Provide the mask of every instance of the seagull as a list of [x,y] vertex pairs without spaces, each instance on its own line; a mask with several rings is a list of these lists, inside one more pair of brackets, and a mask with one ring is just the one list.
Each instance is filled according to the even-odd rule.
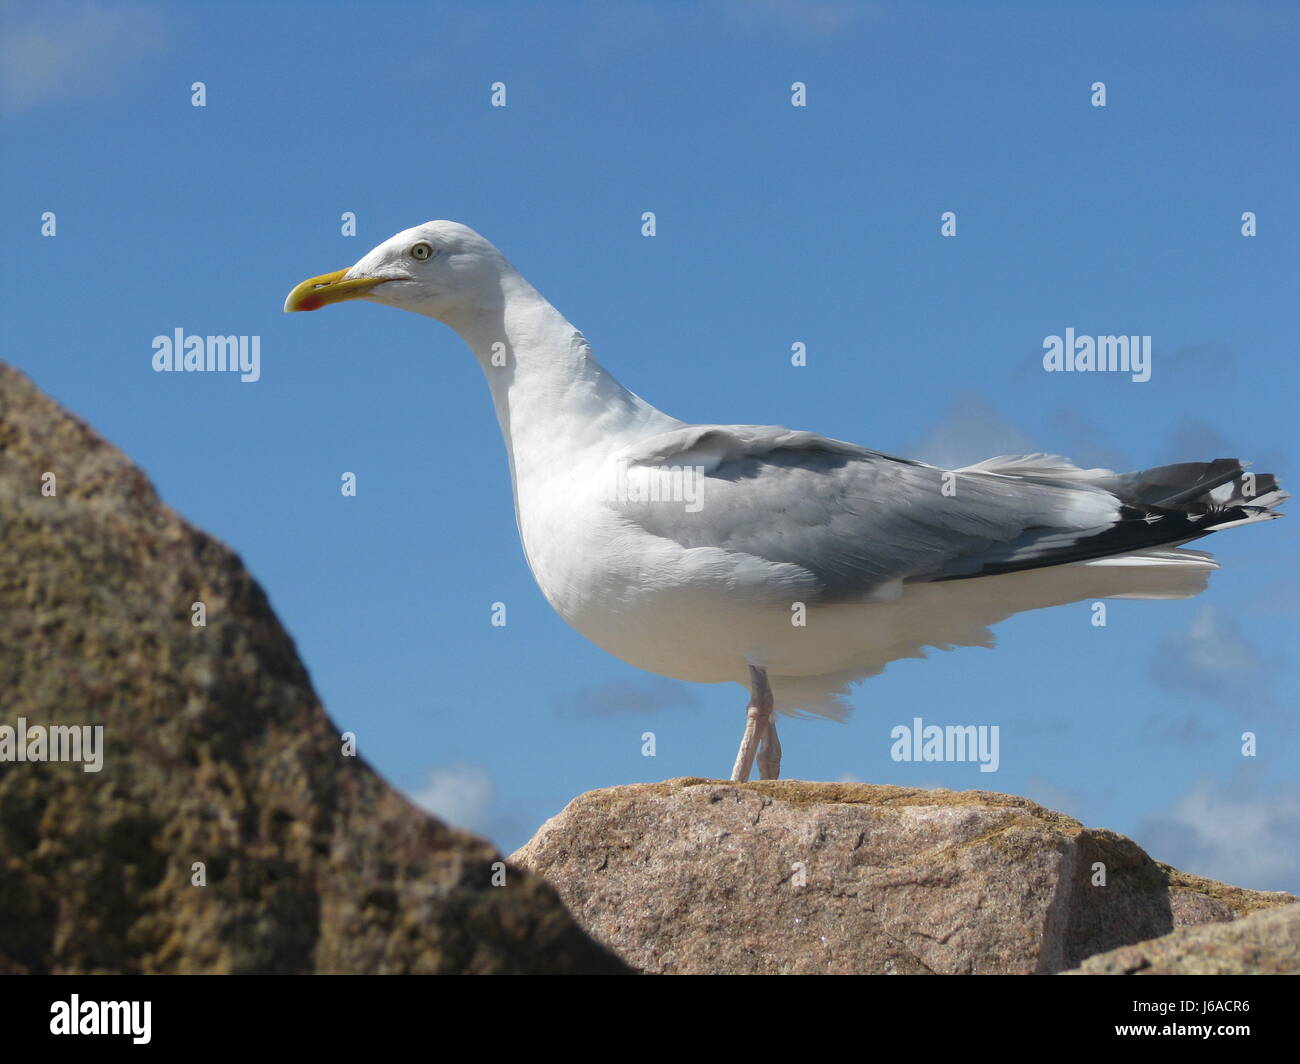
[[1078,467],[1056,454],[1009,455],[949,470],[804,431],[766,425],[691,424],[671,417],[626,388],[597,362],[586,339],[484,237],[462,224],[439,219],[399,232],[348,268],[305,280],[288,294],[284,311],[310,311],[355,298],[411,311],[451,326],[473,352],[487,378],[509,461],[518,529],[528,564],[547,602],[579,633],[628,664],[686,682],[738,682],[749,688],[745,727],[730,779],[778,779],[782,760],[775,715],[812,714],[844,719],[850,687],[897,659],[925,657],[928,649],[994,645],[990,626],[1022,611],[1099,598],[1183,599],[1204,590],[1215,560],[1181,545],[1217,531],[1282,516],[1273,509],[1287,497],[1271,474],[1253,474],[1238,459],[1186,462],[1122,474]]

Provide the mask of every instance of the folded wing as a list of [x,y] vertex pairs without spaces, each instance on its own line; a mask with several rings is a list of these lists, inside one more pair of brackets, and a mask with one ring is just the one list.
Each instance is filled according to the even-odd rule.
[[697,496],[693,506],[684,506],[667,492],[645,493],[610,503],[639,528],[688,548],[708,547],[801,567],[819,583],[822,603],[894,598],[907,582],[963,579],[1117,556],[1196,539],[1222,527],[1280,516],[1270,509],[1285,498],[1270,475],[1249,475],[1237,459],[1187,463],[1127,474],[1081,469],[1054,455],[1003,456],[957,470],[946,470],[809,433],[772,426],[695,425],[644,439],[614,456],[644,484],[657,478],[690,477]]

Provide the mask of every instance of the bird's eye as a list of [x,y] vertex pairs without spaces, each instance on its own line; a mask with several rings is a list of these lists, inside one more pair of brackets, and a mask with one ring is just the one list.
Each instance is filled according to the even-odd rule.
[[412,258],[421,261],[429,260],[433,254],[433,248],[428,242],[421,242],[412,246],[409,252]]

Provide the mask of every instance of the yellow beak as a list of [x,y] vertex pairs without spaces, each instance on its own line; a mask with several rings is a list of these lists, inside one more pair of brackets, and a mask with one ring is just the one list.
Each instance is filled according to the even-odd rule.
[[344,280],[347,268],[308,279],[296,286],[289,294],[284,304],[284,312],[307,311],[316,310],[326,305],[364,296],[388,278],[356,278]]

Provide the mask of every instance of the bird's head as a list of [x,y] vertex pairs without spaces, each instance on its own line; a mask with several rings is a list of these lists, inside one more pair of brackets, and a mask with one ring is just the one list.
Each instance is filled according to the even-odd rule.
[[400,232],[372,249],[353,266],[305,280],[290,292],[283,307],[286,312],[317,310],[326,305],[352,299],[362,299],[413,311],[449,323],[469,313],[499,305],[502,298],[501,281],[513,269],[498,250],[478,233],[460,223],[434,220]]

